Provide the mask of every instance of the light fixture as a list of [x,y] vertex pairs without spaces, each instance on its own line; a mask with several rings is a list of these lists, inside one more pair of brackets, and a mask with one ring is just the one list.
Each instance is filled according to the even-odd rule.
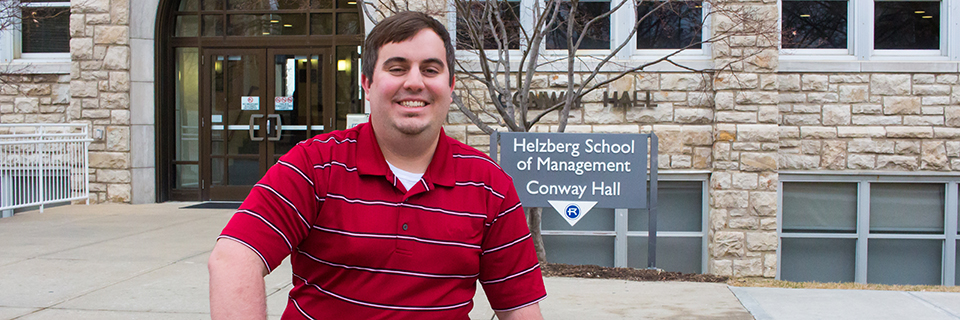
[[287,28],[291,28],[294,26],[291,24],[284,24],[283,26]]
[[812,16],[809,14],[801,14],[800,17],[803,18],[808,18]]
[[271,33],[268,31],[266,31],[261,33],[264,35],[268,35]]
[[916,14],[923,14],[926,12],[922,10],[918,10],[918,11],[913,12]]
[[700,5],[695,5],[695,8],[702,8],[702,6]]
[[357,2],[355,1],[348,1],[347,4],[350,5],[356,5]]
[[932,16],[922,16],[923,19],[931,19],[934,17]]
[[274,19],[270,20],[271,23],[278,23],[281,21]]
[[349,72],[350,70],[350,61],[346,60],[338,60],[337,63],[337,70],[340,71],[344,71]]

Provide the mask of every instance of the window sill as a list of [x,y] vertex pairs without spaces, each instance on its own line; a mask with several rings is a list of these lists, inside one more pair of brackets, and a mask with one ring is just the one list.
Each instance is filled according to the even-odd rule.
[[69,74],[71,71],[71,61],[68,59],[14,59],[14,60],[3,65],[2,68],[9,72],[21,74]]
[[917,56],[903,57],[874,57],[874,60],[862,61],[854,60],[854,56],[806,56],[780,55],[779,72],[914,72],[937,73],[955,73],[960,71],[960,61],[950,61],[943,57],[921,57]]

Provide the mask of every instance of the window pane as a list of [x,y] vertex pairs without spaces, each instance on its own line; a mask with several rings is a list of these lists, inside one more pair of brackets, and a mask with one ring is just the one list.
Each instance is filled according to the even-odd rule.
[[21,41],[23,53],[48,53],[69,52],[69,7],[24,7],[22,10],[22,37]]
[[311,4],[310,0],[272,0],[268,1],[262,0],[227,0],[227,10],[277,10],[300,9],[304,9],[309,8]]
[[199,165],[176,165],[176,181],[174,185],[176,189],[193,188],[199,188]]
[[857,211],[857,183],[807,182],[783,182],[782,187],[782,226],[784,232],[821,232],[856,233]]
[[960,286],[960,241],[957,241],[956,248],[956,253],[955,257],[956,261],[955,266],[955,276],[954,281],[956,286]]
[[333,34],[333,14],[323,13],[325,14],[311,14],[311,34],[316,35],[329,35]]
[[263,14],[261,15],[232,15],[228,16],[228,35],[249,36],[265,36],[288,35],[302,35],[306,33],[306,25],[305,21],[306,17],[304,14]]
[[332,9],[333,7],[333,0],[310,0],[311,2],[311,8],[314,9]]
[[679,49],[683,48],[696,49],[701,48],[702,8],[702,1],[694,1],[668,2],[664,6],[662,1],[645,1],[638,4],[637,11],[637,19],[641,19],[637,32],[637,49]]
[[176,76],[175,99],[176,117],[175,121],[176,133],[176,161],[199,161],[199,57],[198,48],[176,48]]
[[194,11],[198,10],[198,1],[200,0],[181,0],[179,8],[179,11]]
[[185,15],[181,16],[177,16],[176,35],[178,37],[196,37],[198,34],[198,17],[195,15]]
[[944,227],[944,205],[945,185],[939,184],[876,183],[872,183],[871,187],[870,210],[870,232],[875,233],[943,233]]
[[582,217],[574,226],[570,226],[568,222],[552,207],[543,208],[541,226],[542,230],[559,230],[598,231],[614,231],[615,220],[614,209],[604,208],[594,208]]
[[875,49],[940,49],[940,1],[875,1]]
[[[468,2],[463,4],[469,8],[457,7],[457,49],[477,49],[480,45],[484,49],[497,49],[499,44],[506,43],[506,49],[519,49],[520,39],[519,35],[520,25],[519,19],[520,11],[520,1],[512,1],[508,2]],[[502,39],[501,34],[506,34],[506,39]],[[491,29],[491,21],[495,27]],[[498,6],[494,10],[494,5]]]
[[223,10],[224,8],[224,4],[223,0],[201,0],[202,2],[202,9],[205,10]]
[[872,239],[868,241],[867,283],[874,283],[896,285],[941,285],[942,240],[912,240]]
[[203,36],[224,36],[223,15],[203,15]]
[[337,34],[344,35],[349,35],[360,34],[360,24],[359,13],[338,13],[337,16]]
[[804,282],[808,281],[823,282],[853,282],[855,278],[856,244],[856,239],[817,239],[795,238],[781,238],[781,280]]
[[611,236],[573,236],[543,235],[544,248],[548,255],[548,260],[552,263],[560,263],[580,265],[584,265],[589,264],[609,267],[613,267],[614,257],[614,246],[615,238]]
[[783,0],[782,5],[782,48],[847,48],[848,2],[843,0],[811,1]]
[[[702,273],[702,238],[675,238],[657,237],[657,256],[656,267],[667,271],[689,273]],[[628,240],[628,267],[637,268],[646,268],[648,261],[647,237],[630,237]]]
[[[698,181],[661,181],[658,185],[658,199],[657,230],[662,231],[690,231],[697,232],[702,231],[703,212],[702,203],[702,183]],[[648,209],[629,209],[628,214],[628,231],[648,231]]]
[[[569,35],[575,45],[577,41],[583,32],[584,25],[594,18],[610,11],[610,2],[579,2],[573,19],[571,22],[570,15],[573,6],[568,2],[562,2],[560,6],[557,18],[560,24],[555,24],[550,27],[554,28],[546,35],[546,43],[547,49],[567,49],[567,43],[568,39],[567,28],[568,23],[574,23],[573,34]],[[586,31],[586,35],[578,49],[610,49],[610,18],[607,16],[595,22]],[[548,8],[547,13],[553,9]]]
[[346,129],[346,122],[347,114],[354,113],[363,113],[364,104],[360,96],[361,89],[359,85],[360,69],[360,54],[357,46],[339,46],[336,50],[337,68],[335,81],[336,91],[336,129],[341,130]]

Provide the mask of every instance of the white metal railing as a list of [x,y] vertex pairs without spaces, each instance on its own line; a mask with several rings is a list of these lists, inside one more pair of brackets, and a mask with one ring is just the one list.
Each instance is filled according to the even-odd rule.
[[78,200],[85,200],[89,205],[88,153],[89,145],[92,140],[88,136],[88,124],[0,124],[0,217],[10,217],[15,209],[34,206],[39,206],[42,213],[45,204]]

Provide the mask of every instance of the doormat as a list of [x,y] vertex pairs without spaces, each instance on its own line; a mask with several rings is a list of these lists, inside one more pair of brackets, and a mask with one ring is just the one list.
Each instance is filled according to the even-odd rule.
[[242,202],[233,202],[213,201],[205,202],[193,205],[182,207],[179,209],[238,209]]

